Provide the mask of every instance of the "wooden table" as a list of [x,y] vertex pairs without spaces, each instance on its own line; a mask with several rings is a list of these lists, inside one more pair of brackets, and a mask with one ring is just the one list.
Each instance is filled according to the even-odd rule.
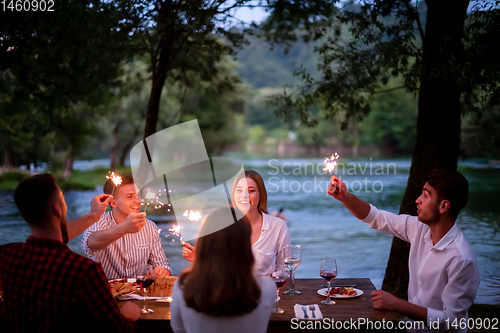
[[[289,289],[288,282],[281,289],[279,306],[286,311],[282,314],[272,314],[267,332],[292,332],[297,331],[298,326],[306,328],[307,322],[301,323],[295,319],[292,325],[292,320],[295,316],[293,308],[295,304],[307,305],[312,304],[318,304],[323,315],[331,326],[341,324],[335,322],[342,322],[343,328],[339,329],[335,327],[335,331],[341,331],[374,332],[372,328],[367,326],[361,327],[357,326],[351,327],[351,322],[355,323],[370,321],[379,325],[384,322],[391,322],[395,329],[398,322],[405,318],[401,315],[392,311],[374,310],[370,294],[375,288],[369,278],[355,278],[351,279],[332,279],[332,285],[350,285],[357,284],[357,289],[361,289],[364,293],[359,297],[347,299],[335,299],[336,305],[325,305],[320,302],[326,298],[316,293],[320,285],[325,285],[325,279],[296,279],[295,288],[303,293],[297,296],[290,296],[282,295],[282,292]],[[170,326],[170,312],[169,303],[157,302],[150,300],[147,305],[156,312],[149,314],[142,314],[137,324],[142,332],[148,329],[160,329],[167,332],[172,332]],[[142,301],[132,301],[135,303],[142,307]],[[324,324],[322,328],[329,330],[333,330]],[[120,307],[125,302],[119,301]],[[334,322],[329,319],[333,318]]]
[[[286,312],[282,314],[272,314],[269,323],[268,332],[296,332],[298,326],[306,328],[309,321],[293,321],[297,324],[292,324],[292,320],[295,316],[293,308],[295,304],[307,305],[312,304],[318,304],[324,318],[332,325],[339,325],[339,321],[345,327],[352,322],[357,323],[369,320],[374,325],[390,322],[397,328],[397,323],[405,318],[396,312],[374,310],[370,294],[375,288],[369,278],[354,278],[352,279],[332,279],[332,285],[348,285],[357,284],[356,289],[360,289],[365,293],[359,297],[348,299],[335,299],[336,304],[331,306],[320,304],[326,298],[317,294],[317,290],[321,288],[317,285],[324,285],[325,281],[321,279],[296,279],[296,289],[303,293],[298,296],[290,296],[282,295],[283,291],[289,289],[288,283],[282,287],[280,293],[281,299],[279,305]],[[162,332],[172,332],[170,325],[170,304],[165,302],[157,302],[151,299],[147,304],[155,312],[150,314],[141,314],[141,319],[137,322],[140,331],[155,330],[161,329]],[[366,326],[354,329],[350,326],[346,329],[333,329],[337,331],[373,332],[375,329]],[[4,302],[0,302],[0,326],[5,320],[5,313]],[[133,302],[142,307],[143,302],[135,299]],[[126,301],[118,301],[119,306],[123,305]],[[333,327],[325,330],[332,331]],[[329,319],[334,318],[334,323]]]

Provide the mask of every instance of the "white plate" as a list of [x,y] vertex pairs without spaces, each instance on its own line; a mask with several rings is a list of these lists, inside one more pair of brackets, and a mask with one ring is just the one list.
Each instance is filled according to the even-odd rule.
[[[356,295],[346,296],[337,294],[331,295],[330,296],[331,298],[342,299],[352,298],[360,296],[363,294],[363,291],[359,289],[353,288],[354,291],[356,291]],[[322,288],[317,291],[318,294],[326,297],[327,296],[328,288]]]
[[[127,278],[127,283],[131,283],[130,282],[134,283],[136,282],[136,278]],[[123,279],[111,279],[113,280],[109,280],[107,281],[111,283],[113,281],[119,281]]]

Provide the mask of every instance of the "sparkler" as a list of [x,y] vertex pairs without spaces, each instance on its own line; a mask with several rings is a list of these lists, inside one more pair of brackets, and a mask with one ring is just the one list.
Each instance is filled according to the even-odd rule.
[[[181,234],[180,235],[181,226],[177,224],[178,225],[176,225],[169,229],[170,233],[167,237],[174,235],[179,237],[182,245],[183,241]],[[172,239],[172,241],[175,241],[175,239]]]
[[[111,180],[113,182],[114,186],[113,190],[112,191],[111,195],[113,195],[114,191],[115,190],[117,186],[121,185],[122,181],[122,177],[118,175],[115,175],[114,171],[113,173],[112,171],[111,176],[106,176],[106,178]],[[111,172],[110,170],[109,172]]]
[[186,210],[183,215],[183,216],[187,217],[190,221],[198,221],[201,217],[201,213],[199,211],[195,211],[191,210],[190,211]]
[[[179,224],[178,224],[167,230],[171,231],[169,232],[171,233],[165,237],[174,236],[178,236],[180,241],[181,241],[181,245],[184,245],[184,242],[180,232],[182,228]],[[183,216],[187,217],[190,221],[197,221],[201,218],[201,214],[199,211],[187,210],[186,210],[183,215]],[[176,239],[172,239],[173,242]]]
[[[153,192],[149,189],[147,189],[147,192],[141,205],[142,207],[142,205],[146,207],[145,209],[151,204],[154,202],[158,203],[156,204],[155,205],[155,209],[159,209],[165,204],[158,198],[161,196],[161,190],[158,191],[160,192],[158,195],[154,192]],[[143,202],[146,201],[146,203]],[[148,201],[149,199],[149,203]]]
[[337,153],[334,153],[329,159],[328,157],[324,159],[324,162],[323,162],[325,166],[323,169],[323,171],[327,171],[331,173],[329,174],[332,174],[337,164],[336,160],[340,157],[339,156]]

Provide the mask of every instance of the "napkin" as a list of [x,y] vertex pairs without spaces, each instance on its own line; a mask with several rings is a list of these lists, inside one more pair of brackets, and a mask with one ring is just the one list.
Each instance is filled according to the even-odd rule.
[[309,309],[309,305],[305,305],[295,304],[294,307],[295,314],[295,318],[300,319],[306,319],[304,315],[304,311],[303,311],[302,307],[305,306],[308,317],[307,320],[318,320],[323,319],[323,317],[318,305],[314,304],[315,309],[314,313],[316,318],[313,318],[312,313],[313,312]]

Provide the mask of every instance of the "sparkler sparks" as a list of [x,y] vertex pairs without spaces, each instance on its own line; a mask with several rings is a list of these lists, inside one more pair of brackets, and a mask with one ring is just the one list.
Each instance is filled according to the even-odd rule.
[[339,157],[340,156],[336,153],[335,152],[329,159],[328,157],[324,159],[324,162],[323,162],[325,166],[323,169],[323,171],[327,171],[331,173],[333,173],[334,170],[337,165],[337,163],[336,161]]
[[186,210],[183,215],[183,216],[187,217],[190,221],[198,221],[201,217],[201,213],[199,211],[195,211],[191,210],[190,211]]
[[116,174],[113,172],[111,172],[111,176],[106,176],[107,179],[112,179],[110,180],[114,183],[115,187],[121,185],[122,181],[122,177],[118,175],[114,175]]
[[[181,226],[177,224],[178,225],[173,226],[172,228],[168,229],[170,232],[170,234],[166,236],[168,237],[173,235],[178,236],[182,244],[183,240],[181,234],[180,235]],[[175,239],[172,239],[172,241],[175,241]]]
[[110,174],[111,172],[111,176],[106,176],[106,178],[111,180],[113,182],[114,186],[113,190],[112,191],[111,195],[113,195],[114,191],[115,190],[117,186],[121,185],[122,181],[123,181],[121,176],[117,175],[116,176],[114,172],[109,171]]
[[160,199],[161,194],[161,190],[158,190],[159,194],[157,194],[149,189],[147,189],[147,193],[144,196],[143,202],[140,204],[146,207],[149,206],[149,205],[155,203],[154,208],[158,209],[162,208],[164,204]]

